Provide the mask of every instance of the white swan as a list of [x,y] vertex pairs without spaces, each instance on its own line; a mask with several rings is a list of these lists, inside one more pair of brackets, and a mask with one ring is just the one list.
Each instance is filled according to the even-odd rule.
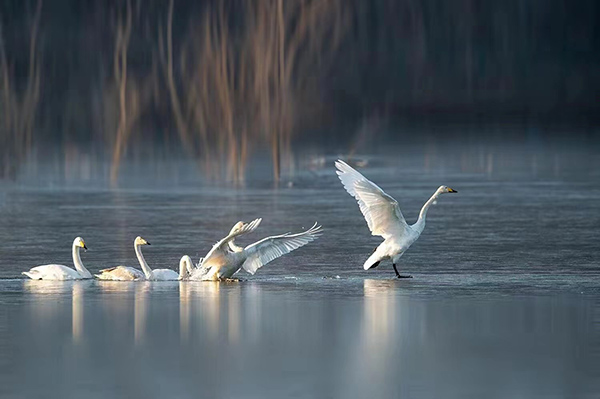
[[[101,280],[123,281],[144,280],[146,275],[140,270],[126,266],[118,266],[100,270],[99,273],[94,276]],[[137,249],[143,245],[151,245],[146,240],[139,236],[134,241],[134,249],[139,262],[142,267],[141,249]]]
[[81,237],[77,237],[73,242],[72,251],[73,262],[76,270],[63,265],[53,264],[39,266],[31,268],[29,271],[21,273],[32,279],[37,280],[76,280],[93,278],[88,270],[84,266],[80,257],[80,249],[83,248],[87,250],[86,244]]
[[238,222],[227,236],[215,244],[199,265],[192,273],[190,279],[194,280],[211,281],[229,279],[242,268],[252,275],[261,267],[279,257],[305,245],[314,240],[320,235],[321,227],[316,223],[309,229],[303,232],[295,234],[288,233],[280,235],[268,237],[243,248],[234,244],[235,237],[255,231],[262,219],[257,219],[249,223]]
[[188,278],[194,271],[195,269],[193,265],[193,262],[190,256],[186,255],[185,255],[180,259],[179,266],[179,271],[178,280],[184,280]]
[[[185,276],[185,265],[182,258],[180,262],[180,273],[178,273],[171,269],[151,269],[146,262],[141,250],[141,245],[150,245],[150,243],[141,237],[138,236],[135,241],[135,242],[140,244],[134,246],[137,258],[142,268],[144,276],[146,280],[155,281],[171,281],[178,280]],[[182,264],[184,269],[183,274],[180,274]],[[191,258],[190,260],[190,268],[191,266]]]
[[391,259],[397,278],[412,276],[401,276],[396,268],[396,264],[402,255],[419,237],[424,229],[427,211],[440,195],[446,193],[456,193],[457,191],[446,186],[440,186],[428,201],[423,205],[416,223],[410,226],[406,222],[396,200],[387,194],[380,188],[344,162],[338,159],[335,164],[338,176],[347,192],[355,198],[372,234],[383,237],[384,241],[376,249],[363,265],[365,270],[377,267],[382,260]]

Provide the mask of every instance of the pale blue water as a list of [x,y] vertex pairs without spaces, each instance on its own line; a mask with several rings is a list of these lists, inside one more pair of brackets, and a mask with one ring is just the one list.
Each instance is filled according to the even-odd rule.
[[[524,154],[517,148],[496,153],[474,150],[424,150],[411,157],[373,156],[362,172],[399,200],[407,220],[413,223],[421,205],[441,183],[457,189],[460,194],[444,196],[430,212],[425,233],[400,261],[400,270],[415,277],[397,281],[389,263],[367,272],[360,267],[380,240],[370,235],[357,206],[337,182],[329,156],[323,168],[304,168],[277,190],[258,177],[241,189],[211,186],[196,176],[192,162],[172,162],[160,173],[141,164],[127,169],[120,189],[112,189],[103,181],[105,174],[68,174],[66,166],[27,166],[16,183],[1,183],[0,194],[0,397],[139,398],[365,398],[596,398],[600,390],[600,192],[596,152],[588,149]],[[32,266],[52,262],[70,264],[70,244],[76,235],[84,237],[90,250],[81,256],[91,272],[118,264],[137,265],[132,248],[134,236],[141,235],[153,244],[143,252],[152,267],[175,267],[181,255],[189,254],[196,260],[237,221],[263,217],[263,224],[244,243],[272,234],[300,230],[319,220],[326,230],[320,239],[268,265],[239,283],[161,282],[38,282],[22,279],[19,273]]]

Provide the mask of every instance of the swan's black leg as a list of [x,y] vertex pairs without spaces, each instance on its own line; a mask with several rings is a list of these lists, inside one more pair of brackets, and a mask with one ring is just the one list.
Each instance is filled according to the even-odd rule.
[[400,278],[400,275],[396,267],[395,263],[393,263],[393,267],[397,278]]
[[412,278],[412,276],[410,275],[400,275],[397,269],[395,264],[393,264],[394,271],[395,271],[397,279],[398,278]]

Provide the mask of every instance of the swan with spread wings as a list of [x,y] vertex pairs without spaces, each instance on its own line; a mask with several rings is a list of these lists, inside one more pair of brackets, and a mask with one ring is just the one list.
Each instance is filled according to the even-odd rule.
[[316,223],[309,229],[303,232],[294,234],[289,233],[268,237],[245,247],[241,247],[235,244],[235,239],[239,236],[253,232],[260,224],[262,219],[258,218],[249,223],[239,222],[233,227],[227,236],[215,244],[205,257],[201,261],[197,268],[192,271],[189,280],[215,281],[231,279],[233,275],[242,269],[253,275],[259,268],[276,259],[315,240],[320,235],[321,227]]
[[387,194],[379,187],[343,161],[339,160],[335,163],[338,176],[347,192],[355,198],[373,236],[382,236],[384,240],[376,249],[363,265],[364,270],[377,267],[382,260],[391,259],[394,270],[398,278],[412,276],[402,276],[398,271],[396,265],[402,255],[419,237],[424,229],[427,212],[431,205],[435,204],[439,196],[446,193],[454,193],[458,191],[443,185],[438,188],[427,202],[423,205],[416,223],[412,225],[407,224],[396,200]]

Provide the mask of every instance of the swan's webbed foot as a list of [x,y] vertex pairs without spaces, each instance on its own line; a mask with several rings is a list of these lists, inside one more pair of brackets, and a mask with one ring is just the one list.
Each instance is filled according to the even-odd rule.
[[395,264],[393,264],[393,266],[396,276],[396,278],[400,279],[403,278],[412,278],[412,276],[410,275],[401,275],[398,271]]

